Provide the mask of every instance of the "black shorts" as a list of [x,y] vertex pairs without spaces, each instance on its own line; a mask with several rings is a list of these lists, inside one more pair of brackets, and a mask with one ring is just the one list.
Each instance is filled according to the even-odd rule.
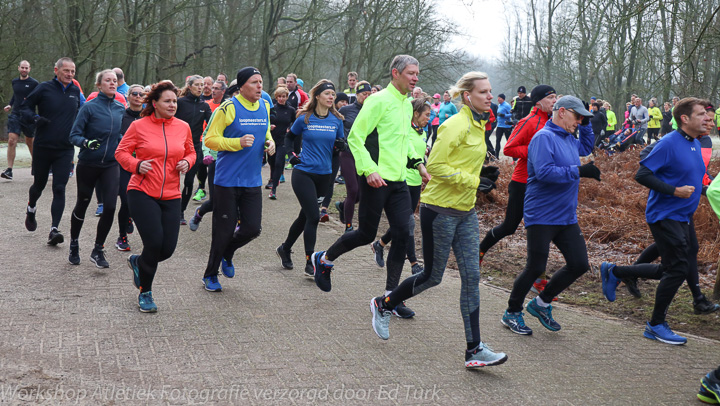
[[24,134],[26,138],[34,138],[35,132],[34,125],[29,126],[22,122],[21,117],[17,114],[10,114],[8,118],[7,129],[8,127],[8,133],[14,133],[19,135]]

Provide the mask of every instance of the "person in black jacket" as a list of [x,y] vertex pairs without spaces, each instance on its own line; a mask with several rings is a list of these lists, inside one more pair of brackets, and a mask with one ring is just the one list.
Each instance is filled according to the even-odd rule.
[[516,123],[528,115],[534,106],[531,98],[527,95],[525,86],[520,86],[517,91],[518,97],[515,99],[512,110],[514,123]]
[[668,133],[673,131],[671,122],[672,118],[672,111],[670,102],[665,102],[662,114],[663,118],[661,124],[661,137]]
[[593,113],[593,117],[590,120],[595,138],[594,146],[597,147],[602,140],[603,131],[607,128],[607,118],[605,113],[601,109],[601,104],[597,102],[591,103],[591,112]]
[[276,153],[267,157],[271,172],[271,191],[269,198],[275,200],[277,188],[282,174],[284,170],[285,158],[286,152],[284,148],[284,137],[295,120],[296,109],[287,104],[289,92],[285,86],[279,86],[274,93],[275,98],[277,102],[274,106],[275,114],[271,119],[271,134],[276,146]]
[[190,125],[195,150],[197,154],[196,162],[190,170],[185,174],[184,187],[182,191],[181,212],[180,225],[187,225],[184,214],[192,195],[194,179],[197,173],[199,182],[198,192],[196,194],[202,199],[206,194],[204,190],[207,176],[207,169],[203,162],[201,137],[203,132],[203,124],[209,122],[212,112],[209,106],[201,97],[204,86],[203,77],[198,75],[192,75],[186,81],[186,85],[182,90],[178,99],[176,117],[186,122]]
[[75,65],[71,58],[63,57],[57,61],[54,68],[55,76],[52,80],[41,83],[27,96],[20,109],[25,123],[35,123],[36,127],[32,166],[34,181],[29,190],[29,199],[26,211],[25,227],[29,231],[35,231],[37,227],[36,217],[37,202],[46,186],[51,169],[53,173],[52,191],[53,197],[51,206],[52,224],[47,244],[54,246],[64,241],[64,237],[58,229],[65,206],[65,190],[72,167],[74,148],[69,139],[70,131],[82,101],[80,89],[73,82]]

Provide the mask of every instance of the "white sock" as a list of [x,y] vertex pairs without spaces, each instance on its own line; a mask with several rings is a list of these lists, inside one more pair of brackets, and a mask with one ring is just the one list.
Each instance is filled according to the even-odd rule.
[[35,213],[37,209],[36,207],[30,207],[28,204],[27,209],[27,211],[33,213]]
[[393,292],[389,290],[387,290],[384,292],[384,296],[386,296],[386,297],[391,293]]
[[327,265],[334,265],[332,261],[331,261],[326,258],[326,254],[325,252],[321,258],[321,262]]
[[537,296],[536,298],[536,302],[540,307],[547,308],[550,304],[543,301],[540,296]]

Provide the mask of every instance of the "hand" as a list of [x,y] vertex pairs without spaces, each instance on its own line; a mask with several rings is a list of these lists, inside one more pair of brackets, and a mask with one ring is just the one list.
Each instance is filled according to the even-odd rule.
[[205,155],[203,159],[203,164],[208,165],[212,164],[215,160],[212,155]]
[[334,149],[337,151],[346,151],[348,150],[348,146],[347,141],[345,138],[336,138],[334,144]]
[[152,168],[152,160],[147,160],[141,162],[138,168],[138,172],[143,175],[148,173]]
[[432,177],[427,171],[424,165],[425,164],[419,164],[417,168],[418,171],[422,178],[424,183],[428,183],[431,179]]
[[694,192],[695,188],[694,186],[687,185],[680,187],[676,187],[674,192],[673,195],[680,198],[686,199],[691,197]]
[[387,184],[377,172],[374,172],[367,176],[366,180],[369,186],[373,187],[374,188],[379,188],[383,186],[387,186]]
[[254,136],[250,134],[248,134],[241,137],[241,147],[243,148],[247,148],[252,147],[252,146],[254,142]]
[[184,159],[183,159],[179,161],[178,162],[176,166],[176,170],[183,174],[187,172],[188,171],[190,166],[188,162]]
[[276,147],[274,141],[272,140],[267,140],[265,143],[265,149],[270,156],[274,155],[276,151]]
[[270,130],[273,131],[276,127],[276,125],[275,124],[271,124],[270,126]]
[[295,166],[301,163],[300,157],[295,153],[293,152],[290,157],[288,161],[291,165]]
[[8,105],[4,107],[4,111],[7,112],[9,112],[11,109],[11,105]]
[[582,166],[578,167],[580,177],[592,178],[601,181],[600,174],[601,176],[601,171],[594,165],[594,161],[590,161],[590,162]]
[[495,166],[484,166],[481,170],[480,176],[483,177],[487,178],[493,181],[494,182],[496,182],[499,177],[500,173],[499,167]]
[[477,190],[483,193],[487,194],[491,192],[492,190],[496,188],[496,183],[488,178],[484,177],[481,177],[480,180]]
[[51,121],[44,117],[40,116],[36,116],[34,120],[37,128],[40,128],[50,123]]
[[100,141],[99,141],[95,139],[88,140],[86,139],[83,143],[83,147],[84,147],[90,150],[96,150],[100,148]]

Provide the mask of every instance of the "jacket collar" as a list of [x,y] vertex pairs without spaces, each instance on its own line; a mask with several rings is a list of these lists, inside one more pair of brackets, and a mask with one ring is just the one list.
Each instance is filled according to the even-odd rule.
[[396,98],[399,100],[402,100],[407,99],[406,95],[401,94],[399,90],[390,82],[385,89]]
[[473,124],[475,126],[484,130],[486,121],[485,120],[477,121],[473,116],[473,112],[467,105],[463,105],[459,113],[464,115],[468,117]]
[[550,120],[546,123],[545,128],[546,128],[551,131],[555,134],[561,136],[571,136],[572,134],[555,124]]
[[167,118],[169,119],[157,118],[154,112],[153,114],[152,114],[148,116],[153,123],[160,124],[170,124],[173,122],[174,118],[175,117]]

